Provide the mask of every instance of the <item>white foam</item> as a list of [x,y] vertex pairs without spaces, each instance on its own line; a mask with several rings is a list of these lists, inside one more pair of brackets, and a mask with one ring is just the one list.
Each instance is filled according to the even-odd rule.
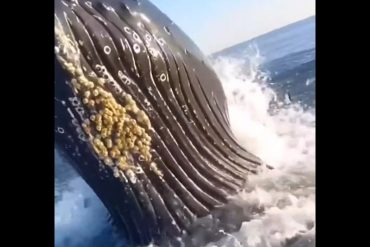
[[78,246],[95,236],[99,235],[107,222],[107,216],[104,212],[104,209],[101,204],[92,193],[92,192],[87,186],[85,182],[79,177],[77,177],[68,182],[71,191],[63,191],[61,200],[56,203],[55,208],[55,246]]
[[[242,72],[243,61],[227,58],[222,58],[214,61],[214,67],[221,79],[228,99],[231,125],[236,136],[247,149],[261,158],[276,169],[251,177],[247,189],[236,197],[241,205],[255,204],[265,208],[264,213],[258,216],[249,222],[245,222],[239,232],[226,236],[220,241],[206,246],[239,246],[252,247],[283,246],[286,240],[309,230],[314,231],[315,214],[315,111],[304,111],[300,105],[292,104],[273,114],[269,113],[269,102],[277,97],[274,92],[264,81],[256,82],[256,72],[246,73]],[[249,66],[253,69],[259,66]]]

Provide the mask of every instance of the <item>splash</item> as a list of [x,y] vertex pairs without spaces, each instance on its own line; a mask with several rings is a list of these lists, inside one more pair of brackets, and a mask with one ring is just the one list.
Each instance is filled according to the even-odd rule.
[[112,227],[108,222],[108,213],[103,204],[96,195],[86,183],[73,169],[57,151],[55,157],[56,175],[55,190],[57,198],[55,204],[55,247],[97,246],[110,246],[115,247],[122,246],[122,241],[115,234]]
[[[261,77],[257,78],[258,71],[250,71],[246,73],[243,60],[227,58],[220,58],[213,61],[213,66],[222,80],[228,101],[231,126],[236,136],[246,148],[257,155],[275,169],[249,178],[249,183],[247,188],[237,196],[237,201],[248,210],[252,204],[264,209],[263,213],[248,222],[244,222],[239,232],[232,234],[225,234],[225,238],[218,242],[207,245],[208,247],[219,246],[271,247],[288,246],[295,246],[294,240],[297,236],[302,235],[310,236],[306,245],[299,246],[306,246],[314,243],[315,217],[315,112],[305,110],[299,104],[291,103],[287,105],[283,103],[279,106],[284,106],[271,111],[271,102],[276,101],[276,94]],[[258,69],[258,65],[249,66],[250,69]]]

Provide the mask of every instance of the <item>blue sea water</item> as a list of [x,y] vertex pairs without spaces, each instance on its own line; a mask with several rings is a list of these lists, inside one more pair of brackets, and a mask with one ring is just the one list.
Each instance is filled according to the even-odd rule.
[[267,74],[270,85],[279,95],[280,99],[284,99],[287,94],[291,101],[300,103],[307,108],[315,108],[315,96],[316,72],[315,67],[316,61],[315,54],[316,56],[315,15],[303,20],[291,24],[268,33],[257,37],[229,48],[227,48],[212,55],[213,58],[218,57],[230,57],[244,60],[246,72],[250,66],[250,63],[254,63],[257,58],[258,70]]
[[[252,60],[259,59],[257,68],[259,73],[263,76],[272,89],[277,93],[278,97],[277,101],[292,102],[297,103],[307,108],[315,109],[315,16],[292,24],[213,54],[210,59],[221,57],[231,57],[239,59],[245,62],[245,73],[248,73]],[[92,191],[70,166],[56,149],[55,154],[55,247],[62,247],[88,247],[118,246],[122,244],[113,233],[113,229],[109,223],[109,218],[107,210]]]

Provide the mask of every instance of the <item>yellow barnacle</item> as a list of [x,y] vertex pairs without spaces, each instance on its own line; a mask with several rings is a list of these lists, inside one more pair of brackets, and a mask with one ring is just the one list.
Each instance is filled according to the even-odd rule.
[[140,137],[142,136],[143,132],[141,128],[136,128],[136,135]]
[[105,114],[108,118],[108,116],[111,117],[113,116],[113,112],[110,110],[108,109],[110,108],[106,108],[105,110]]
[[90,86],[90,82],[85,78],[87,77],[85,77],[81,75],[81,76],[78,77],[78,81],[84,86],[88,88]]
[[[110,95],[111,94],[107,92],[100,87],[96,88],[98,89],[100,95],[104,98],[108,98]],[[105,81],[104,82],[105,84]]]
[[104,158],[104,163],[109,166],[112,166],[113,165],[113,161],[109,158],[108,157]]
[[139,112],[139,108],[135,105],[134,104],[132,111],[135,115],[136,114]]
[[[126,93],[122,93],[123,105],[115,99],[110,91],[112,88],[108,90],[106,86],[107,80],[91,72],[87,75],[88,72],[82,68],[81,57],[78,51],[78,45],[73,42],[70,42],[66,34],[62,30],[58,30],[57,39],[60,48],[57,52],[58,58],[69,73],[75,78],[71,85],[73,90],[87,108],[86,111],[91,116],[82,125],[83,130],[89,136],[89,140],[92,147],[101,160],[108,166],[116,162],[120,169],[125,172],[132,168],[132,173],[139,171],[141,167],[134,167],[129,164],[130,153],[134,152],[138,152],[142,160],[148,162],[149,166],[151,159],[151,139],[149,135],[150,125],[150,121],[145,112],[140,109],[131,95]],[[103,72],[110,77],[109,71],[105,68]],[[134,113],[134,117],[127,112]]]
[[159,170],[156,163],[152,162],[150,164],[150,170],[154,172],[154,173],[160,177],[163,177],[163,173]]
[[124,98],[126,101],[127,102],[133,102],[132,96],[129,94],[125,94]]
[[121,143],[117,144],[117,147],[121,150],[126,150],[127,148],[127,143],[126,142],[122,143],[124,142],[119,142]]
[[102,121],[102,116],[99,112],[96,116],[96,120],[95,121],[96,123],[101,125]]
[[100,157],[100,150],[98,146],[93,144],[92,146],[96,154],[98,154]]
[[102,78],[98,78],[98,84],[101,84],[99,85],[104,86],[105,82],[106,81]]
[[81,68],[77,68],[75,72],[76,72],[77,75],[83,75],[83,72]]
[[99,91],[96,89],[94,89],[93,92],[92,92],[95,97],[99,95]]
[[145,134],[145,140],[148,140],[146,141],[151,142],[152,139],[149,135]]
[[112,148],[113,144],[111,139],[107,139],[105,140],[106,144],[107,149],[108,148]]
[[128,105],[125,106],[125,110],[127,111],[131,111],[132,107],[129,103]]
[[134,135],[132,131],[129,131],[127,134],[127,136],[131,139]]
[[99,138],[95,137],[93,141],[94,144],[98,146],[100,143],[101,142]]
[[136,144],[140,149],[143,145],[142,141],[138,140],[136,143]]
[[112,126],[110,125],[108,126],[107,127],[107,135],[112,136]]
[[128,147],[131,149],[135,148],[133,147],[135,146],[133,140],[132,142],[130,138],[130,141],[128,143]]
[[75,75],[75,67],[70,67],[69,70],[72,75]]
[[108,151],[103,145],[102,150],[102,156],[104,157],[108,157]]
[[110,150],[109,152],[109,156],[114,159],[118,156],[117,152],[114,151],[116,150]]
[[114,141],[115,145],[116,143],[117,145],[122,143],[121,139],[119,138],[115,138]]
[[101,134],[102,138],[107,138],[108,137],[108,133],[106,128],[102,128],[101,130]]
[[88,103],[88,104],[90,107],[94,107],[95,103],[94,100],[90,100]]
[[125,170],[128,168],[128,165],[125,157],[123,156],[121,156],[118,158],[117,165],[120,169],[124,171]]
[[113,150],[115,152],[117,156],[120,156],[121,154],[120,150],[119,150],[116,146],[112,148],[112,152]]

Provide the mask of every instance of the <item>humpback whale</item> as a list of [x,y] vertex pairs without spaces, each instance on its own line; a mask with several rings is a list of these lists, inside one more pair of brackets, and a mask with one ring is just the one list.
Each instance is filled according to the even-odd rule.
[[220,81],[200,50],[169,18],[147,0],[55,0],[55,143],[108,209],[115,226],[131,246],[154,244],[162,246],[199,246],[220,237],[222,232],[238,231],[242,222],[250,217],[232,201],[232,196],[242,190],[248,181],[248,175],[260,172],[265,166],[262,161],[239,144],[230,127],[226,98]]

